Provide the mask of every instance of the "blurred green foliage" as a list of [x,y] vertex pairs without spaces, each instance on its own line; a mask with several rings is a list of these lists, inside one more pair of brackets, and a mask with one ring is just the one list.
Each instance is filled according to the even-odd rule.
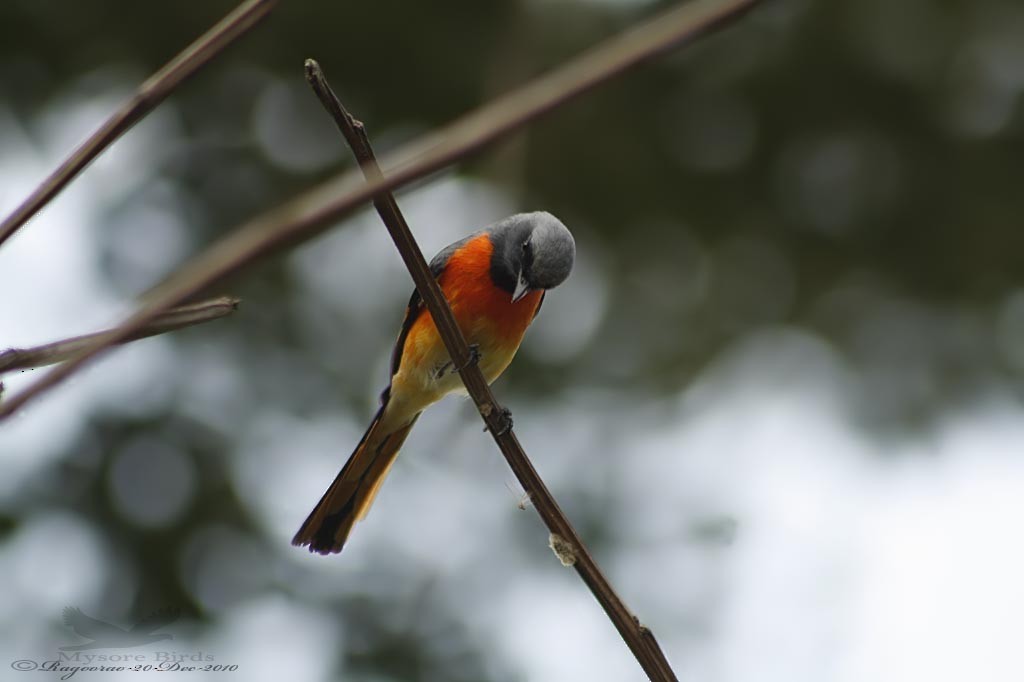
[[[722,349],[755,330],[788,324],[824,336],[862,378],[852,400],[872,428],[905,430],[995,378],[1019,389],[1024,363],[1024,315],[1018,294],[1023,276],[1024,152],[1024,8],[1011,0],[839,0],[819,3],[777,0],[723,32],[602,88],[451,171],[499,188],[518,210],[549,209],[571,226],[608,294],[595,332],[578,351],[554,361],[526,353],[517,362],[503,390],[541,402],[569,398],[582,389],[610,392],[626,400],[675,395]],[[171,98],[182,149],[142,170],[155,192],[166,182],[187,207],[190,249],[196,250],[251,217],[348,166],[342,144],[301,79],[304,58],[318,58],[335,87],[383,151],[452,119],[656,11],[657,4],[541,1],[315,2],[293,0]],[[94,415],[78,447],[40,482],[41,497],[23,505],[24,513],[57,504],[100,524],[139,580],[138,603],[190,603],[201,620],[208,609],[185,583],[190,570],[182,553],[199,526],[228,526],[258,558],[289,551],[267,537],[238,498],[226,470],[239,442],[191,415],[173,398],[142,418],[108,410]],[[6,0],[0,10],[0,89],[3,101],[27,127],[60,98],[138,82],[226,12],[233,3]],[[368,411],[367,396],[382,382],[380,333],[396,327],[401,304],[373,330],[356,330],[352,319],[325,323],[333,336],[314,342],[302,319],[303,292],[287,262],[278,259],[227,283],[245,302],[239,316],[177,338],[185,356],[201,348],[221,347],[243,374],[248,400],[231,414],[271,408],[295,415]],[[413,590],[421,610],[405,625],[381,615],[410,608],[409,595],[334,596],[322,604],[359,636],[341,656],[362,679],[445,680],[506,679],[463,637],[447,603],[425,587]],[[173,444],[200,474],[188,511],[170,528],[141,530],[111,508],[107,478],[113,454],[141,434]],[[289,164],[267,152],[266,136],[313,138],[312,149],[338,147]],[[127,298],[147,284],[110,243],[104,269]],[[602,517],[578,490],[576,517],[602,548]],[[154,201],[144,191],[109,209],[112,223],[133,215],[133,203]],[[302,598],[302,583],[275,578],[269,584]]]

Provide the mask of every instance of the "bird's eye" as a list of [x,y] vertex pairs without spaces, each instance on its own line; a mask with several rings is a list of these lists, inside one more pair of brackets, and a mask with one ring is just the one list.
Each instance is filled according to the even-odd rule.
[[528,265],[532,263],[534,255],[532,245],[530,241],[525,241],[522,243],[523,255],[523,261],[524,265]]

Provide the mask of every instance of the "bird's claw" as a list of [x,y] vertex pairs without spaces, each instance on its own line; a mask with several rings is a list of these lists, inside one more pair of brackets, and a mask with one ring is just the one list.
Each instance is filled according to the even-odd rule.
[[473,343],[468,345],[469,355],[465,363],[458,367],[453,368],[455,372],[460,372],[467,367],[478,364],[481,358],[480,347],[478,343]]
[[[494,436],[503,436],[511,431],[513,427],[513,421],[511,411],[505,407],[501,407],[498,417],[501,421],[501,425],[499,426],[498,430],[494,432]],[[484,430],[485,432],[489,430],[489,426],[485,426]]]

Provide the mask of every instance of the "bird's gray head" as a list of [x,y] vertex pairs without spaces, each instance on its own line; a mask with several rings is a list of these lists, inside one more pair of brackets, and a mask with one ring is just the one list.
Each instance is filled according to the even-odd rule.
[[575,256],[575,244],[572,235],[562,222],[548,212],[533,212],[514,215],[498,222],[486,229],[494,248],[491,260],[491,274],[496,284],[511,294],[513,301],[517,301],[531,291],[551,289],[563,282],[571,272]]

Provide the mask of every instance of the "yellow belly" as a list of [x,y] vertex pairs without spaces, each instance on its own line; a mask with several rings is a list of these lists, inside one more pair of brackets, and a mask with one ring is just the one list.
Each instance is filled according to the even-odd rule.
[[[399,371],[392,377],[391,400],[402,403],[405,412],[416,413],[450,393],[466,391],[432,322],[427,328],[408,335]],[[522,339],[522,332],[512,338],[506,337],[500,341],[486,321],[480,321],[462,328],[467,342],[478,346],[480,355],[478,366],[489,384],[500,376],[512,361]]]

